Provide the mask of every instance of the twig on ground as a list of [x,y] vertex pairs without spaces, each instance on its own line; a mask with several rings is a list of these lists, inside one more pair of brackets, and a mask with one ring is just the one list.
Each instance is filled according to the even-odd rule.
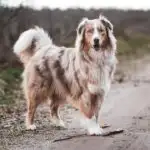
[[122,129],[115,129],[117,130],[112,130],[104,132],[102,135],[103,136],[108,136],[122,133],[125,131]]
[[[53,143],[62,141],[69,140],[74,138],[78,138],[87,136],[87,134],[81,134],[77,135],[67,136],[66,137],[58,139],[53,140]],[[101,136],[108,136],[118,134],[123,133],[124,130],[122,129],[115,129],[117,130],[108,131],[104,132]]]
[[79,134],[81,135],[77,135],[67,136],[63,138],[57,139],[54,140],[53,143],[61,141],[69,140],[74,138],[83,137],[87,135],[85,134]]

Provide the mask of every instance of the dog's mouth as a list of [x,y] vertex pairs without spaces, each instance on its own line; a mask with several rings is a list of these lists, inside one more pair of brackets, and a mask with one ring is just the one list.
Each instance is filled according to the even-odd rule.
[[98,44],[94,44],[93,47],[97,52],[100,48],[100,45]]

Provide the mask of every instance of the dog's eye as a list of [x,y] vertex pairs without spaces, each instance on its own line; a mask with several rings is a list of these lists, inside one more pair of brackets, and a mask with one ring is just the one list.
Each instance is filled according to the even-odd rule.
[[93,33],[94,31],[94,29],[88,29],[87,32],[89,33]]
[[104,29],[100,28],[98,28],[98,31],[101,33],[105,32],[104,31]]

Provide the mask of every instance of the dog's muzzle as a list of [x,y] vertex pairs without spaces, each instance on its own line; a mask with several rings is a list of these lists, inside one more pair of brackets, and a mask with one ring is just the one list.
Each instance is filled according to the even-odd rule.
[[98,51],[100,47],[99,40],[100,39],[96,38],[94,40],[94,45],[93,46],[96,51]]

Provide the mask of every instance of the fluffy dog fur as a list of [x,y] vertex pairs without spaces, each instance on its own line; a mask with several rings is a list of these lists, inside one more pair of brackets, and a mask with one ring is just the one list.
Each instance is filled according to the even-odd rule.
[[38,27],[28,30],[22,33],[17,41],[14,46],[14,51],[19,57],[23,63],[25,68],[23,75],[23,88],[27,101],[27,105],[26,128],[33,130],[37,127],[33,124],[34,114],[38,105],[45,101],[50,100],[50,104],[51,118],[55,124],[61,126],[65,126],[59,115],[59,108],[61,104],[68,102],[81,111],[84,116],[84,122],[88,131],[92,135],[101,135],[103,132],[99,125],[99,113],[101,105],[107,94],[108,93],[115,69],[116,65],[116,40],[113,34],[113,26],[109,20],[103,16],[100,16],[99,18],[92,20],[85,18],[79,23],[77,30],[77,36],[76,41],[75,48],[58,47],[54,45],[51,39],[46,32],[42,29]]

